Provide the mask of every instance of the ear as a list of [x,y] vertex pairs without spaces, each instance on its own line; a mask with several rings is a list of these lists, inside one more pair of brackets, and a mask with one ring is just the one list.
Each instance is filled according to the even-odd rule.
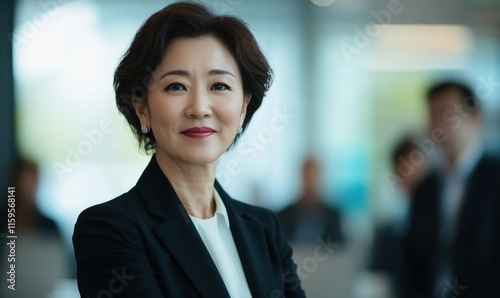
[[244,98],[241,113],[240,117],[240,121],[239,125],[242,126],[246,115],[248,104],[250,103],[251,99],[251,94],[247,94],[249,95],[245,95]]
[[149,127],[150,129],[150,115],[148,106],[146,101],[144,100],[138,100],[137,98],[133,97],[132,96],[132,101],[136,114],[140,120],[141,124],[141,125],[145,125]]

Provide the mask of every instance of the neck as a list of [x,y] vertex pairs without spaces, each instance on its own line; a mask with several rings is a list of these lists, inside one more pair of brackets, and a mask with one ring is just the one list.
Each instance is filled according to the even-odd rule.
[[314,192],[305,192],[302,194],[301,201],[302,205],[306,208],[316,207],[320,201],[320,197],[318,193]]
[[216,161],[205,165],[192,165],[177,161],[157,153],[156,158],[161,169],[171,184],[183,205],[191,216],[204,219],[213,217],[215,212],[214,186],[216,165]]
[[464,140],[458,144],[455,145],[454,148],[450,148],[448,151],[447,156],[447,165],[449,169],[455,169],[460,158],[465,152],[471,144],[475,141],[473,137],[469,137]]

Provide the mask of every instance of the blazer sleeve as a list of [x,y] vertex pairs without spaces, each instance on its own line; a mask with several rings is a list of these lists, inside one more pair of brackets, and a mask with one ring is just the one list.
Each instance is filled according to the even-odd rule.
[[[278,247],[280,256],[283,275],[284,288],[284,298],[295,297],[299,298],[306,297],[301,285],[300,279],[297,273],[297,267],[295,263],[292,258],[293,253],[291,248],[288,244],[287,239],[282,229],[279,221],[276,215],[271,212],[272,216],[273,223],[274,229],[274,241]],[[273,296],[272,294],[271,297],[283,297],[283,296],[279,295]]]
[[77,267],[77,274],[78,286],[81,297],[131,297],[153,298],[164,297],[157,283],[151,261],[147,257],[145,244],[137,219],[127,212],[110,204],[102,204],[89,208],[81,213],[75,226],[73,237],[73,242]]

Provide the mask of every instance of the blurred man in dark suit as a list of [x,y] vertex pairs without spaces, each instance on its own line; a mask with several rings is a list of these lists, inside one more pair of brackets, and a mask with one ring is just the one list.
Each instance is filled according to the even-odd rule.
[[461,297],[500,297],[500,164],[486,155],[482,147],[480,132],[482,115],[479,101],[467,86],[454,82],[445,82],[431,88],[428,94],[428,104],[430,119],[430,136],[420,144],[427,155],[433,161],[434,169],[412,193],[411,223],[405,242],[405,263],[406,267],[401,297]]
[[[384,274],[388,279],[391,297],[396,297],[399,292],[401,273],[403,266],[403,239],[408,229],[409,223],[409,218],[410,196],[412,191],[428,171],[428,167],[422,151],[415,142],[413,136],[409,135],[397,142],[391,154],[392,172],[396,174],[392,181],[396,181],[392,194],[391,203],[384,207],[385,214],[384,219],[377,222],[375,229],[369,264],[369,269],[375,272]],[[422,156],[421,163],[416,164],[414,160]]]
[[343,240],[343,235],[341,231],[341,220],[339,211],[336,209],[327,205],[323,202],[321,192],[322,172],[320,164],[314,158],[310,157],[305,160],[302,170],[302,177],[303,189],[298,201],[287,207],[277,214],[282,224],[286,236],[289,242],[295,244],[317,244],[318,237],[326,241],[341,244]]

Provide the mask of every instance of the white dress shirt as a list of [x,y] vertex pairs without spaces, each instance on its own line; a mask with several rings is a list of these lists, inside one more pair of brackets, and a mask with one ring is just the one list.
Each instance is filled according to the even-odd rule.
[[235,243],[231,233],[229,220],[226,208],[215,188],[214,193],[216,208],[215,214],[212,218],[202,219],[190,216],[196,228],[213,260],[223,280],[230,297],[235,298],[245,298],[252,297],[247,282]]

